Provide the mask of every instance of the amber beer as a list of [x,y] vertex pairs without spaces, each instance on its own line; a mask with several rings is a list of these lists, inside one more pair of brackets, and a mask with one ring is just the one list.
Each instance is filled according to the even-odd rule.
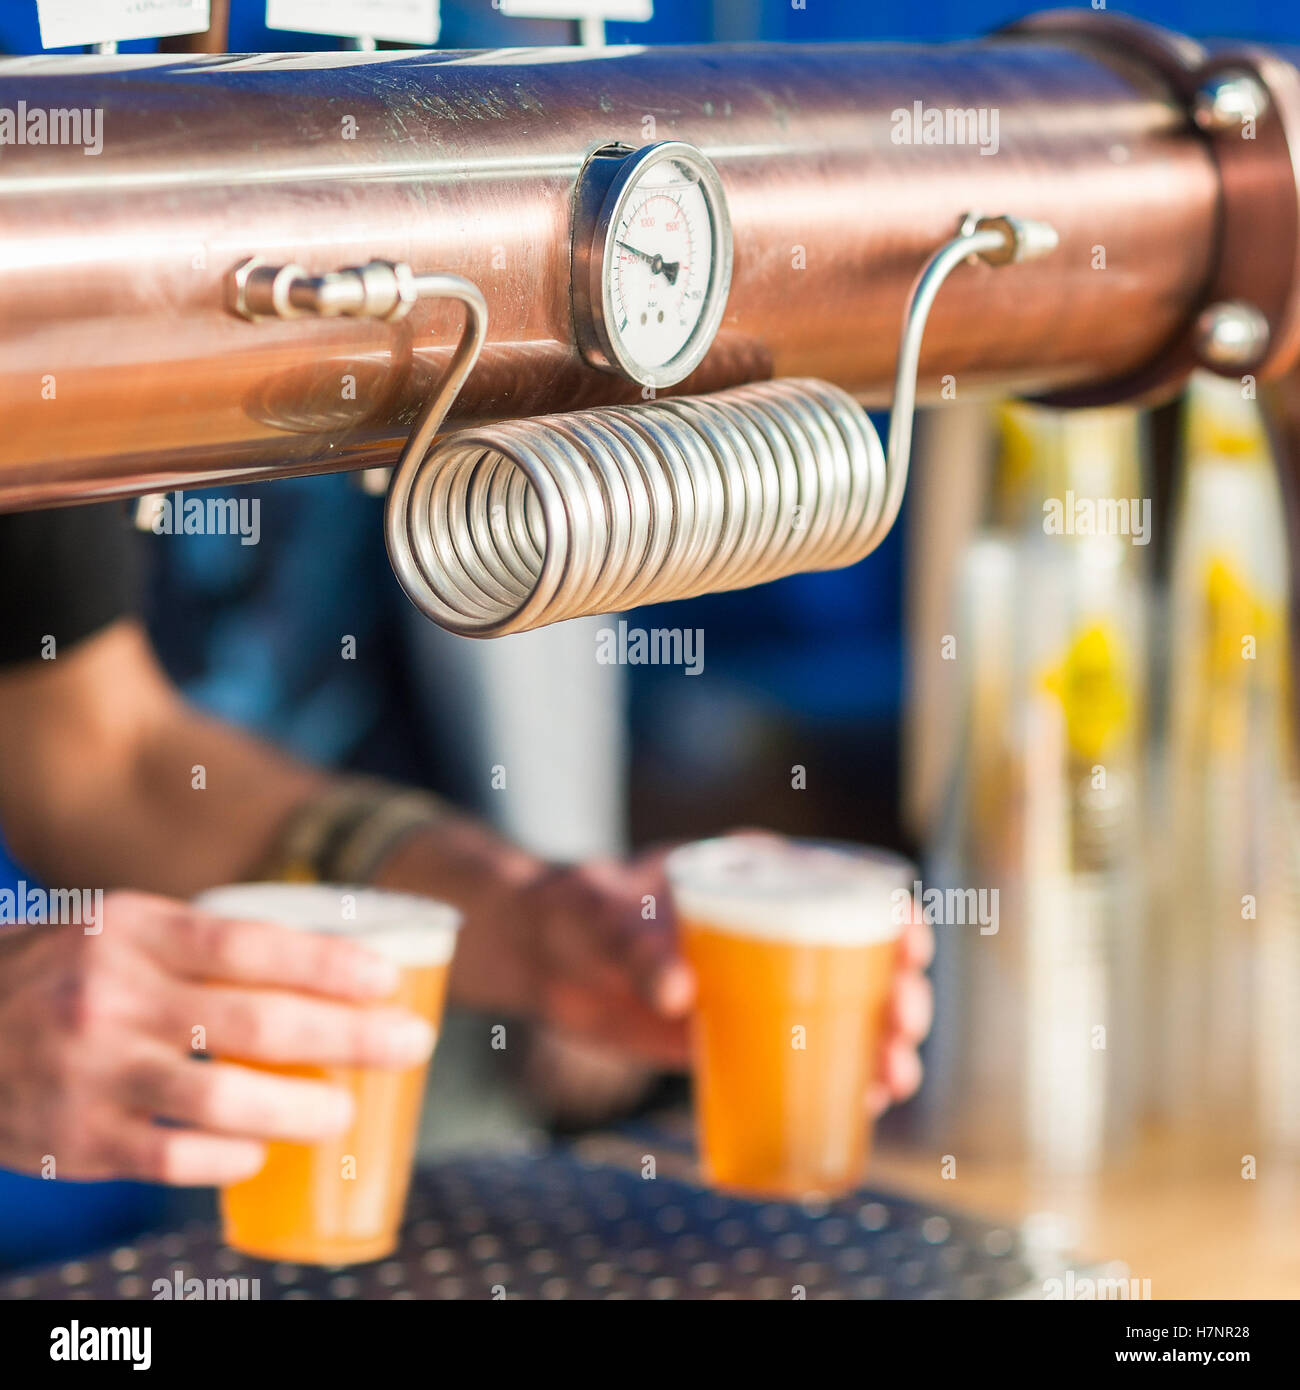
[[668,870],[683,946],[697,976],[698,998],[695,1026],[695,1092],[701,1163],[708,1182],[753,1195],[787,1198],[840,1195],[861,1182],[869,1145],[868,1090],[874,1076],[893,974],[899,933],[906,919],[913,868],[899,857],[850,847],[754,836],[703,841],[670,854]]
[[[277,1074],[323,1080],[351,1091],[356,1112],[349,1130],[316,1144],[270,1142],[265,1165],[256,1175],[221,1191],[224,1240],[235,1249],[263,1258],[300,1263],[334,1265],[380,1259],[395,1248],[409,1184],[428,1064],[403,1069],[261,1064],[227,1058]],[[400,987],[385,1004],[397,1005],[439,1024],[460,915],[450,906],[414,896],[330,885],[249,884],[215,890],[195,900],[200,908],[226,916],[272,922],[304,930],[345,935],[400,966]]]

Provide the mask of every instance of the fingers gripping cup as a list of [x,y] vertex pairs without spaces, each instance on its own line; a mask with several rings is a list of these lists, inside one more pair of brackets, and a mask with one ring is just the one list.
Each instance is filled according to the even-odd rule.
[[695,1076],[697,1123],[703,1173],[714,1185],[757,1195],[793,1198],[844,1193],[861,1182],[869,1144],[868,1090],[875,1073],[897,953],[897,938],[907,918],[913,870],[906,860],[878,852],[762,836],[738,836],[695,843],[673,852],[666,863],[684,949],[696,975]]
[[[347,1131],[315,1144],[271,1142],[263,1168],[254,1176],[221,1191],[224,1239],[233,1247],[255,1256],[298,1263],[345,1264],[381,1258],[395,1249],[410,1178],[428,1064],[400,1069],[242,1063],[282,1075],[324,1080],[352,1093],[355,1117]],[[230,886],[197,897],[197,906],[221,916],[270,922],[305,931],[344,935],[399,967],[399,989],[386,1003],[411,1011],[438,1027],[460,918],[455,909],[422,897],[344,886],[267,883]]]

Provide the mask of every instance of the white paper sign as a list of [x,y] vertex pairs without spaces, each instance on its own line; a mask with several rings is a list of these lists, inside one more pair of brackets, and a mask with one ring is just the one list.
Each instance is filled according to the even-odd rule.
[[37,0],[42,47],[48,49],[206,32],[210,23],[209,0]]
[[415,45],[434,45],[440,34],[440,0],[266,0],[266,22],[269,28],[372,39]]
[[508,17],[576,20],[586,18],[640,22],[649,21],[653,15],[653,0],[499,0],[498,7],[501,14]]

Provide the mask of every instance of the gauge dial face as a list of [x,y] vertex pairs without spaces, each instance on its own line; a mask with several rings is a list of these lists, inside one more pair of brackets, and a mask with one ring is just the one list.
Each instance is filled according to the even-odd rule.
[[653,386],[669,385],[685,377],[706,353],[719,327],[729,288],[731,269],[731,232],[723,191],[714,167],[697,149],[680,142],[668,142],[625,153],[608,186],[590,232],[592,241],[588,273],[592,279],[588,303],[580,306],[575,296],[575,318],[589,313],[586,354],[595,364]]
[[668,160],[645,173],[624,202],[614,229],[614,244],[609,269],[609,294],[613,320],[611,330],[628,356],[647,368],[660,368],[679,355],[698,328],[706,306],[715,249],[712,219],[698,180],[683,177],[679,164]]

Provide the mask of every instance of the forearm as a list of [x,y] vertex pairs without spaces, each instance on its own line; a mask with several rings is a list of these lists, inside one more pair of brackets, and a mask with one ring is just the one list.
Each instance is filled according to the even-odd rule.
[[326,775],[282,755],[255,738],[196,711],[183,701],[157,666],[143,632],[133,623],[119,623],[50,663],[34,663],[0,677],[0,821],[11,850],[24,867],[52,884],[103,887],[125,886],[182,896],[214,883],[239,879],[254,871],[291,811],[325,785]]
[[54,887],[135,888],[182,899],[212,884],[246,879],[278,862],[288,874],[302,867],[334,881],[351,874],[387,888],[430,896],[458,906],[464,918],[450,983],[456,1001],[501,1016],[538,1018],[589,1039],[614,1042],[672,1066],[685,1057],[684,1011],[690,994],[672,983],[677,964],[670,932],[646,927],[645,903],[663,894],[660,870],[653,864],[594,862],[568,867],[552,865],[511,845],[486,827],[439,804],[412,808],[409,797],[388,797],[295,762],[254,737],[193,710],[160,670],[141,627],[123,620],[47,662],[0,670],[0,826],[20,863]]
[[[52,884],[138,888],[183,897],[210,885],[244,879],[273,857],[287,824],[301,807],[324,796],[334,781],[330,774],[298,762],[244,731],[200,713],[182,699],[158,667],[144,634],[135,624],[120,623],[52,663],[34,663],[0,678],[0,824],[19,862]],[[541,870],[541,864],[468,817],[450,814],[396,846],[376,876],[381,885],[423,893],[454,902],[472,922],[496,912],[504,896]]]
[[183,897],[210,886],[247,879],[263,864],[282,826],[299,804],[321,793],[329,778],[319,770],[287,757],[259,739],[181,705],[156,729],[156,742],[140,748],[116,794],[107,791],[104,805],[87,807],[86,825],[54,839],[67,845],[77,859],[91,863],[91,882],[113,883]]

